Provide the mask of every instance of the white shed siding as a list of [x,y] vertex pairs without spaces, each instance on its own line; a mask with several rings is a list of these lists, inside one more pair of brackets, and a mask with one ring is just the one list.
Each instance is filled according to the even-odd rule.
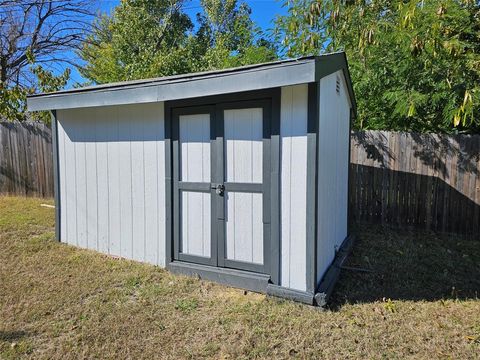
[[[318,230],[317,235],[318,239],[317,256],[317,281],[320,281],[325,271],[334,259],[336,249],[340,246],[347,235],[348,179],[348,165],[350,103],[343,72],[339,71],[320,80],[320,92],[318,162]],[[339,79],[339,93],[335,90]]]
[[164,266],[165,252],[165,180],[164,117],[163,103],[63,110],[57,111],[59,139],[59,160],[61,215],[61,240],[70,244],[136,260]]
[[281,218],[281,227],[280,231],[281,243],[281,286],[299,290],[306,290],[306,248],[307,168],[307,129],[308,107],[308,84],[293,86],[283,87],[281,93],[281,122],[280,126],[281,148],[281,182],[280,186]]

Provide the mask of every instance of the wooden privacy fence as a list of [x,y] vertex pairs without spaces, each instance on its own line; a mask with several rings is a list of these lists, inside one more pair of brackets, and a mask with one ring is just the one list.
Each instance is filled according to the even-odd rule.
[[53,175],[51,129],[42,123],[28,122],[0,122],[0,194],[22,195],[26,196],[53,197]]
[[[359,131],[351,134],[350,196],[349,205],[352,222],[376,223],[404,227],[420,228],[443,232],[451,232],[480,237],[480,135],[445,135],[406,133],[379,131]],[[53,174],[51,132],[50,128],[41,123],[0,122],[0,194],[9,194],[48,197],[53,197]]]
[[443,232],[451,232],[480,238],[480,135],[445,135],[406,133],[378,131],[353,132],[351,145],[350,188],[350,208],[352,221],[385,224],[401,227],[419,228]]

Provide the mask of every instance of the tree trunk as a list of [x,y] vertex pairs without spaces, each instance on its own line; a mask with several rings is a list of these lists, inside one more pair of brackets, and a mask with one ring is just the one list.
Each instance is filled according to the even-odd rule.
[[2,88],[6,87],[7,75],[7,60],[4,56],[0,57],[0,88]]

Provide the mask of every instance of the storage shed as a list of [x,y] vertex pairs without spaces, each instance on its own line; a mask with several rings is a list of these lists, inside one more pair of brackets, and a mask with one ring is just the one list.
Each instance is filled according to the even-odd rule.
[[48,110],[52,112],[55,170],[56,236],[59,241],[113,255],[157,265],[178,273],[192,274],[225,284],[309,303],[323,305],[337,277],[339,254],[349,244],[348,217],[349,122],[355,113],[355,102],[345,54],[334,53],[316,57],[306,57],[238,68],[95,86],[30,96],[27,103],[29,111]]

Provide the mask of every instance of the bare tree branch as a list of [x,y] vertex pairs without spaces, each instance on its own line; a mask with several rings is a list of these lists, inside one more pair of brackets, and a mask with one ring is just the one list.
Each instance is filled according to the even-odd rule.
[[0,0],[0,87],[18,86],[30,86],[30,56],[34,58],[36,63],[46,64],[51,62],[59,64],[72,64],[72,60],[61,55],[66,51],[78,48],[88,35],[94,15],[94,0]]

